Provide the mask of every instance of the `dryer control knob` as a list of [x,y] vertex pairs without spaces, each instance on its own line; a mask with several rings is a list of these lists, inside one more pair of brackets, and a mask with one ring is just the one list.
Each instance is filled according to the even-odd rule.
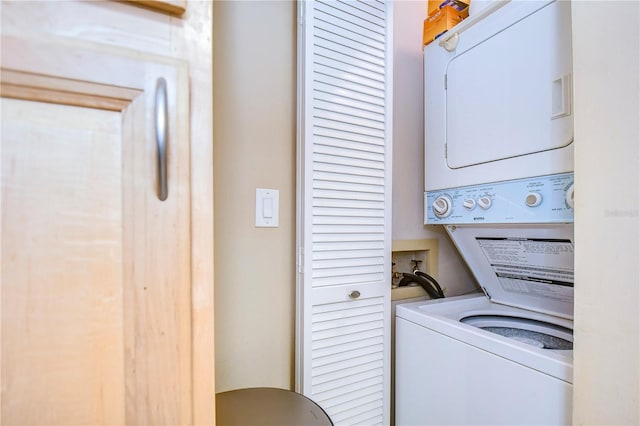
[[476,205],[476,204],[475,200],[471,199],[465,199],[463,202],[463,204],[464,208],[470,211],[474,209]]
[[575,185],[571,184],[567,191],[565,198],[566,203],[569,208],[573,209],[574,207],[574,186]]
[[452,200],[448,196],[442,195],[436,198],[432,204],[432,208],[436,216],[440,218],[444,218],[448,216],[452,213]]
[[530,207],[536,207],[541,204],[542,200],[542,195],[539,193],[535,192],[531,192],[526,196],[525,200],[525,204]]
[[492,204],[492,201],[490,197],[488,196],[483,196],[478,199],[478,204],[482,209],[486,209],[485,210],[490,208]]

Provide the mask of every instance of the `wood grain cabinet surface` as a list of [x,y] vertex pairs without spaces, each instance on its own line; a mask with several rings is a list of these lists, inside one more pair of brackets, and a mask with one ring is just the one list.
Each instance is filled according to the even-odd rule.
[[[1,114],[0,166],[1,170],[1,387],[1,424],[181,425],[214,423],[213,324],[212,212],[206,206],[212,204],[212,185],[200,182],[211,172],[211,121],[193,123],[210,110],[210,80],[203,75],[210,69],[210,44],[196,42],[209,56],[180,50],[175,36],[187,37],[190,17],[178,25],[173,18],[122,3],[106,2],[3,2],[0,104]],[[156,93],[159,79],[166,81],[167,104],[168,198],[162,202],[157,195],[158,166]],[[200,25],[211,24],[209,6],[199,1]],[[158,41],[153,49],[146,49],[154,36]],[[127,46],[115,41],[126,38],[131,41]],[[201,36],[211,42],[206,27]],[[32,22],[32,28],[17,23]],[[191,106],[202,106],[196,114]]]
[[162,12],[169,13],[173,15],[180,16],[185,13],[186,7],[186,0],[127,0],[135,4],[137,4]]

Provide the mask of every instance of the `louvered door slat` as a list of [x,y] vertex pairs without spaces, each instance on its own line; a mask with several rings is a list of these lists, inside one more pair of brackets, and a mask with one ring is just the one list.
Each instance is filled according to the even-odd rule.
[[[383,209],[385,205],[381,202],[379,202],[364,200],[357,200],[355,199],[347,200],[324,198],[316,198],[314,201],[313,206],[318,208],[325,207],[343,208],[358,209]],[[346,180],[347,179],[353,176],[350,175],[344,175]],[[379,179],[376,177],[364,177],[370,179]],[[315,179],[315,173],[314,176]]]
[[383,239],[379,235],[365,233],[361,234],[344,234],[337,236],[334,234],[314,234],[312,238],[312,243],[316,246],[320,247],[324,243],[329,243],[339,245],[353,245],[355,248],[359,243],[368,247],[376,245],[384,245]]
[[[344,174],[339,175],[319,172],[313,174],[313,179],[319,187],[332,188],[331,184],[340,185],[343,189],[345,183],[357,183],[368,186],[375,189],[380,182],[380,178],[373,176],[363,176]],[[326,207],[330,207],[337,206],[337,204],[329,204],[327,199],[318,199],[318,202],[313,204],[316,209],[315,215],[348,216],[356,215],[361,216],[375,216],[384,217],[384,207],[373,203],[369,209],[360,208],[359,210],[348,209],[342,208],[341,210],[324,208],[320,202],[325,202]],[[339,201],[349,201],[347,200],[336,200]],[[343,179],[338,182],[337,179]]]
[[342,89],[356,93],[363,94],[372,99],[377,103],[384,106],[384,89],[381,89],[368,84],[364,84],[356,79],[350,79],[342,78],[344,73],[338,72],[333,72],[331,73],[315,73],[314,78],[317,83],[327,85],[329,88]]
[[377,28],[384,28],[385,20],[384,16],[366,11],[361,8],[356,7],[357,3],[356,1],[348,0],[319,0],[329,5],[343,13],[353,16],[356,21],[359,22],[364,21],[369,22]]
[[323,201],[331,202],[335,201],[339,202],[346,201],[344,202],[350,201],[355,202],[359,201],[370,202],[384,202],[384,194],[366,193],[354,193],[352,197],[351,194],[346,194],[350,197],[340,197],[340,195],[345,193],[340,193],[336,191],[326,190],[314,190],[313,194],[316,198],[316,203],[319,203]]
[[[336,183],[345,182],[354,183],[358,183],[376,188],[381,178],[373,177],[349,175],[345,174],[325,173],[319,172],[314,174],[313,180],[320,186],[322,181],[329,185],[333,182]],[[335,209],[331,213],[329,209],[323,208],[322,201],[328,201],[319,197],[314,205],[316,208],[316,214],[334,215],[338,215],[339,212]],[[383,216],[384,208],[377,205],[373,205],[369,210],[368,216]],[[353,205],[351,212],[345,211],[343,207],[342,214],[352,214],[358,216],[366,215],[364,211],[358,210],[364,208]]]
[[323,29],[319,25],[317,29],[318,44],[335,51],[339,50],[353,57],[358,57],[368,62],[384,67],[384,58],[379,55],[380,50],[355,40],[357,38],[365,40],[367,39],[353,33],[341,29],[337,29],[342,33],[328,31]]
[[[347,117],[340,117],[342,121],[333,120],[324,118],[322,114],[315,116],[316,133],[320,136],[328,137],[329,139],[348,141],[356,140],[362,142],[376,145],[380,138],[384,136],[384,130],[376,129],[361,124],[349,123]],[[364,147],[360,149],[364,151],[369,147]]]
[[368,21],[359,16],[347,13],[340,9],[341,3],[337,1],[313,1],[317,19],[321,19],[336,26],[367,37],[384,44],[385,40],[384,27]]
[[381,209],[356,209],[334,208],[326,208],[316,207],[315,212],[316,210],[315,216],[342,217],[347,216],[354,217],[358,217],[379,218],[384,219],[384,211]]
[[346,165],[341,165],[328,163],[314,162],[314,168],[317,173],[326,172],[339,174],[347,176],[362,176],[378,178],[384,178],[384,169],[376,170],[369,169],[363,170],[357,167]]
[[[378,162],[374,168],[383,169],[380,157],[384,157],[384,146],[379,145],[379,139],[374,136],[363,135],[355,132],[343,132],[321,127],[314,127],[317,151],[318,153],[355,158],[360,158],[373,160]],[[330,150],[333,148],[345,150],[341,152]]]
[[[366,418],[371,415],[371,411],[378,409],[380,409],[381,405],[379,394],[370,394],[350,402],[350,404],[344,404],[330,408],[336,411],[335,419],[337,423],[346,423],[347,421],[351,424],[355,423],[360,419]],[[359,404],[354,406],[354,403]]]
[[[379,89],[381,85],[384,86],[384,80],[380,80],[378,74],[362,68],[352,67],[347,63],[341,62],[332,57],[328,57],[318,56],[315,64],[316,68],[316,74],[330,75],[345,81],[352,81],[360,84],[364,86],[368,86]],[[384,108],[377,111],[382,116],[378,117],[384,119]]]
[[357,0],[353,1],[349,0],[351,1],[346,1],[352,8],[357,9],[367,14],[369,14],[382,19],[385,19],[385,14],[384,9],[380,9],[373,6],[371,2],[366,2]]
[[303,295],[298,317],[303,335],[299,340],[299,390],[321,405],[336,424],[389,424],[390,242],[389,156],[390,152],[390,4],[373,0],[319,0],[299,2],[303,15],[300,87],[302,106],[301,127],[301,187],[303,198],[299,243],[302,262],[299,288]]
[[[316,186],[316,190],[314,190],[314,195],[321,198],[354,199],[363,199],[376,200],[384,197],[384,192],[375,184],[343,182],[338,181],[314,180],[313,182]],[[352,159],[352,162],[356,162],[364,165],[365,161],[357,161]]]
[[330,405],[328,405],[329,409],[337,413],[346,411],[352,405],[354,401],[358,401],[366,403],[380,399],[379,398],[379,393],[382,388],[382,383],[372,383],[371,386],[364,388],[360,388],[356,386],[347,386],[342,390],[345,392],[340,395],[332,395]]
[[317,356],[317,358],[326,357],[330,355],[336,355],[346,353],[355,349],[362,348],[370,346],[378,345],[382,345],[384,342],[382,335],[375,335],[372,337],[359,340],[353,340],[342,342],[340,346],[341,352],[337,352],[333,346],[319,346],[314,348],[313,352],[314,360]]
[[379,65],[379,61],[370,61],[366,55],[362,55],[343,49],[339,51],[335,50],[335,46],[328,45],[323,42],[319,42],[315,47],[319,61],[323,58],[330,58],[333,60],[346,64],[353,68],[358,68],[362,71],[380,74],[384,73],[384,66]]
[[340,259],[354,259],[379,258],[384,256],[384,251],[377,249],[370,249],[366,250],[347,250],[315,251],[313,254],[313,262],[325,260]]
[[352,270],[351,274],[345,272],[341,275],[328,277],[319,277],[311,275],[316,284],[315,288],[328,288],[332,286],[364,284],[383,279],[383,273],[366,273],[366,271],[358,270]]
[[342,60],[336,58],[331,51],[323,50],[324,54],[316,53],[314,59],[315,64],[320,67],[319,70],[333,69],[352,74],[354,78],[361,77],[371,79],[370,84],[380,83],[384,84],[384,80],[377,71],[379,67],[374,67],[374,70],[369,70],[368,67],[359,67],[354,64],[350,64],[349,57],[343,57]]
[[384,128],[384,117],[380,114],[359,108],[330,101],[316,98],[313,104],[314,110],[321,115],[326,112],[333,114],[340,114],[343,120],[348,120],[352,118],[366,120],[369,126],[375,128]]
[[[339,83],[336,85],[345,84],[351,84],[357,89],[367,91],[372,91],[372,94],[382,97],[384,96],[384,83],[371,77],[377,75],[374,73],[368,76],[364,72],[359,74],[354,72],[359,70],[347,66],[338,68],[329,66],[327,58],[320,57],[314,73],[314,82],[324,77],[332,78]],[[383,119],[383,117],[378,116],[378,119]],[[335,58],[328,58],[331,60],[335,60]]]
[[[331,221],[325,221],[328,223],[314,223],[312,228],[314,233],[323,234],[342,234],[346,236],[350,233],[355,234],[355,233],[368,234],[383,234],[384,230],[384,224],[366,223],[362,221],[358,223],[334,223]],[[344,237],[342,241],[348,241],[348,238]],[[321,222],[316,218],[314,218],[317,222]],[[347,218],[342,222],[348,222]]]
[[384,106],[376,105],[368,103],[355,101],[355,100],[342,97],[332,93],[314,89],[314,101],[322,101],[330,104],[329,107],[334,104],[347,108],[351,108],[355,116],[359,112],[363,114],[372,114],[371,117],[376,120],[380,121],[384,121]]
[[[341,250],[375,249],[384,249],[384,245],[378,241],[366,241],[358,240],[353,236],[349,238],[349,242],[335,242],[323,240],[319,238],[314,238],[314,243],[315,247],[314,254],[319,254],[325,252],[338,252]],[[375,239],[375,236],[371,237]]]
[[[364,176],[375,176],[378,171],[383,171],[385,166],[375,161],[359,160],[353,157],[342,157],[328,153],[324,155],[321,153],[317,153],[314,163],[317,164],[334,164],[340,166],[353,167],[357,167],[361,169]],[[348,175],[357,175],[348,173],[344,173]],[[336,173],[338,176],[340,173]]]
[[[337,285],[341,283],[340,279],[345,281],[342,282],[367,282],[362,279],[368,276],[373,276],[369,279],[373,280],[382,278],[383,268],[369,265],[360,266],[356,264],[348,266],[337,267],[329,269],[312,269],[312,276],[317,282],[316,288],[325,285]],[[352,281],[348,280],[352,277]]]
[[354,46],[353,42],[358,44],[354,48],[375,56],[379,56],[380,50],[384,48],[384,43],[339,26],[321,19],[315,19],[315,27],[320,37],[325,37],[329,34],[341,37],[338,42]]
[[356,389],[367,389],[375,387],[379,384],[383,384],[381,364],[376,364],[364,365],[359,368],[359,371],[350,371],[348,375],[341,373],[334,375],[328,375],[314,378],[315,396],[314,400],[320,404],[328,407],[331,403],[333,398],[337,398]]
[[[354,397],[352,399],[348,399],[342,404],[331,405],[329,409],[337,413],[335,417],[338,419],[344,417],[353,419],[361,415],[367,416],[371,414],[369,411],[370,407],[375,409],[380,407],[380,394],[375,387],[361,391],[356,391],[349,395]],[[354,403],[359,404],[355,407],[362,407],[358,410],[354,410]]]
[[345,113],[346,112],[328,110],[325,105],[325,108],[319,107],[314,108],[314,115],[319,119],[330,120],[338,123],[378,130],[384,130],[384,126],[382,122],[359,116]]
[[[384,191],[377,185],[362,183],[355,183],[340,181],[330,181],[314,180],[317,190],[327,190],[325,193],[325,197],[333,196],[337,198],[346,198],[359,196],[363,197],[370,194],[384,194]],[[364,165],[365,161],[358,161],[352,158],[352,162],[356,162]]]

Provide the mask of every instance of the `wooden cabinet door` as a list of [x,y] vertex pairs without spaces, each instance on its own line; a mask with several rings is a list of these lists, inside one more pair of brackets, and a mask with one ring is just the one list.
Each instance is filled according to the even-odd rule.
[[[188,68],[183,62],[119,49],[66,41],[31,41],[3,36],[1,71],[1,260],[1,424],[59,425],[64,424],[190,424],[192,415],[190,241]],[[166,80],[168,103],[168,199],[160,201],[157,195],[157,163],[155,117],[157,80]]]

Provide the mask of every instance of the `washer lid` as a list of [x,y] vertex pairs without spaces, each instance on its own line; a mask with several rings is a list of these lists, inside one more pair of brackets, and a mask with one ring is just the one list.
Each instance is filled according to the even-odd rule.
[[551,224],[536,225],[446,226],[447,231],[478,282],[491,301],[566,318],[573,319],[574,283],[574,257],[573,224],[552,225]]

